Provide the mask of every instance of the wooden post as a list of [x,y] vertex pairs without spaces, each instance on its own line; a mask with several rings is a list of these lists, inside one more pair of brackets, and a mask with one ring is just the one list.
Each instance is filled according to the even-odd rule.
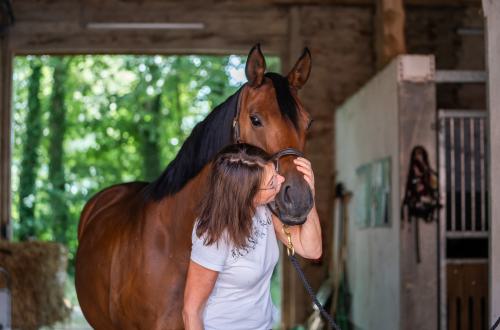
[[[286,254],[285,248],[281,254],[282,258],[281,262],[282,270],[282,276],[281,291],[282,297],[281,301],[282,321],[281,325],[283,329],[288,329],[297,323],[297,303],[301,303],[300,290],[297,290],[298,286],[302,284],[297,281],[297,276]],[[283,74],[286,75],[300,54],[302,42],[300,36],[300,8],[296,6],[291,6],[288,15],[288,46],[286,59],[283,63]]]
[[0,239],[10,239],[11,232],[10,227],[11,186],[10,174],[11,154],[11,91],[12,69],[12,55],[9,50],[9,44],[8,31],[4,36],[0,37]]
[[375,43],[376,63],[378,70],[383,67],[398,55],[406,53],[405,35],[404,33],[405,13],[402,0],[377,0],[375,20]]

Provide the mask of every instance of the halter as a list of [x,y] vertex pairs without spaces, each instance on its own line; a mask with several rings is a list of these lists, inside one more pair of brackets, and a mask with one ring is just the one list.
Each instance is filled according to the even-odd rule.
[[[279,173],[279,162],[280,158],[284,157],[289,156],[303,157],[305,155],[302,152],[294,148],[289,147],[281,150],[272,155],[270,159],[274,164],[276,172]],[[235,143],[244,143],[241,139],[240,132],[239,120],[241,99],[241,94],[238,99],[237,107],[235,116],[233,120],[233,138]],[[274,201],[267,204],[268,209],[283,222],[282,217],[278,208],[275,201]]]

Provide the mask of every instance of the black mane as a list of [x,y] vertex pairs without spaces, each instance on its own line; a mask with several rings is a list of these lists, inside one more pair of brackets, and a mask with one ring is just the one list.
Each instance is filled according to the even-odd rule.
[[[183,188],[187,182],[196,176],[209,161],[224,147],[229,144],[234,143],[232,125],[237,109],[239,96],[243,87],[231,96],[223,103],[218,106],[201,122],[196,125],[193,130],[182,146],[175,158],[158,178],[150,183],[145,187],[144,194],[146,200],[153,200],[157,201],[169,195],[175,194]],[[275,89],[281,114],[290,119],[296,128],[298,127],[297,117],[298,118],[295,102],[290,92],[288,81],[285,77],[275,73],[266,73],[266,75],[272,82]]]
[[201,170],[215,155],[219,151],[224,147],[233,142],[232,129],[232,123],[236,112],[238,100],[241,91],[241,87],[237,92],[230,97],[223,103],[218,106],[202,121],[195,126],[191,133],[182,146],[175,158],[158,178],[145,187],[145,196],[147,200],[159,200],[166,196],[174,194],[181,190],[188,181],[196,176]]

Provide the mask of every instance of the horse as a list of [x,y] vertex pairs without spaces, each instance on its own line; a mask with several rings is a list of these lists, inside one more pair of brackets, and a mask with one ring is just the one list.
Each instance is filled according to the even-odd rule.
[[311,55],[307,47],[286,77],[272,72],[266,73],[266,64],[260,46],[256,45],[249,52],[245,68],[246,82],[238,91],[212,110],[205,119],[196,125],[176,156],[159,177],[151,182],[131,182],[114,185],[99,192],[88,201],[82,211],[78,228],[78,247],[76,257],[75,283],[77,295],[83,314],[91,326],[96,329],[183,329],[182,313],[184,289],[191,248],[191,233],[197,215],[196,211],[205,191],[211,161],[218,151],[228,144],[243,142],[259,146],[271,154],[276,154],[275,161],[285,180],[276,198],[272,209],[283,222],[291,225],[303,223],[313,203],[311,190],[292,161],[304,148],[307,132],[312,120],[298,96],[298,92],[307,81],[311,70]]

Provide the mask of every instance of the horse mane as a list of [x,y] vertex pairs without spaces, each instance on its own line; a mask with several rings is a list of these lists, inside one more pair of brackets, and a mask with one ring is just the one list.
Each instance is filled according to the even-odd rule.
[[195,126],[174,159],[157,179],[153,181],[146,186],[144,191],[146,200],[152,200],[157,201],[166,196],[174,194],[181,190],[188,181],[196,176],[202,169],[215,155],[219,151],[224,147],[233,142],[232,129],[232,124],[235,116],[239,97],[242,87],[236,93],[231,96],[224,102],[211,111],[206,118]]
[[[193,130],[184,143],[174,159],[167,167],[159,177],[147,185],[143,190],[146,201],[158,201],[167,196],[175,194],[183,188],[187,182],[196,176],[209,161],[224,147],[229,144],[234,143],[232,126],[238,104],[239,96],[243,87],[241,87],[236,93],[231,96],[224,102],[211,111],[207,117],[195,126]],[[279,74],[270,72],[265,74],[272,82],[275,89],[279,107],[282,115],[289,118],[295,127],[298,128],[298,118],[296,105],[293,97],[290,92],[288,80]]]

